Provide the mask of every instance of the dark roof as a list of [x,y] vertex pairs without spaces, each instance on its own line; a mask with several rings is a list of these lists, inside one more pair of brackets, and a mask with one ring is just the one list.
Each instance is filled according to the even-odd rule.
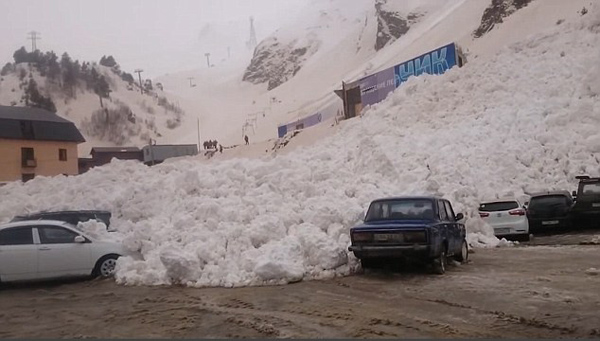
[[373,200],[374,201],[383,201],[402,200],[430,200],[443,199],[435,196],[407,196],[399,197],[401,196],[397,197],[389,197],[381,198]]
[[569,197],[571,197],[571,193],[565,190],[555,190],[553,191],[549,191],[541,192],[530,194],[530,197],[535,197],[546,196],[559,195],[563,195]]
[[77,128],[74,123],[60,117],[55,113],[37,108],[5,106],[0,106],[0,138],[14,139],[35,140],[65,141],[76,142],[85,142],[84,138]]
[[130,152],[141,152],[141,150],[137,147],[93,147],[90,153],[111,153]]
[[149,147],[171,147],[176,146],[197,147],[197,144],[162,144],[160,145],[148,145],[144,146],[144,148]]

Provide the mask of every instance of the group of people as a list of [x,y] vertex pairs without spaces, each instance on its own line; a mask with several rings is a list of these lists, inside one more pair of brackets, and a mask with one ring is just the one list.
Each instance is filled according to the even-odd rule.
[[218,150],[221,154],[223,150],[223,149],[222,145],[218,144],[218,141],[216,140],[208,140],[210,141],[205,141],[203,142],[203,146],[205,150],[212,149]]

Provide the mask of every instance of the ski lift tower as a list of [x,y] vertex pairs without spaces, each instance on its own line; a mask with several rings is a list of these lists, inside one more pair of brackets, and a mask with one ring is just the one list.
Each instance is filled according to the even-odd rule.
[[250,50],[254,50],[258,44],[257,41],[256,34],[254,26],[254,19],[251,15],[250,20],[250,37],[246,44],[247,44],[247,48]]

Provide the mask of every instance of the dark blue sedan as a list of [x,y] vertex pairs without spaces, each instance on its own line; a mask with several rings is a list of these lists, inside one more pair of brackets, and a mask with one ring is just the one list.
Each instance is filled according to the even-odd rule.
[[432,264],[434,272],[440,274],[445,273],[449,256],[460,262],[466,262],[468,257],[468,247],[465,226],[460,222],[464,217],[462,213],[455,214],[450,201],[437,197],[395,197],[375,200],[371,203],[363,223],[351,229],[351,245],[349,249],[361,262],[363,268],[371,267],[376,260],[395,258],[426,261]]

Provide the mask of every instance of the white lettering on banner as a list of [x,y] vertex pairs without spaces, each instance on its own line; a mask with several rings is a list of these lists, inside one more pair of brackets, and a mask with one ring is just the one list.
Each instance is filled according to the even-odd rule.
[[449,66],[446,57],[447,48],[444,48],[439,51],[439,56],[437,52],[438,51],[433,51],[431,54],[432,73],[433,72],[437,71],[438,73],[442,73],[449,69]]
[[415,75],[419,75],[423,73],[424,72],[431,73],[431,59],[430,55],[426,55],[423,59],[422,61],[419,59],[414,60],[415,64]]
[[395,72],[395,83],[396,87],[406,80],[411,76],[418,76],[424,73],[435,74],[440,74],[449,69],[448,62],[446,58],[447,54],[447,48],[445,47],[437,51],[433,51],[421,58],[417,58],[397,66]]

